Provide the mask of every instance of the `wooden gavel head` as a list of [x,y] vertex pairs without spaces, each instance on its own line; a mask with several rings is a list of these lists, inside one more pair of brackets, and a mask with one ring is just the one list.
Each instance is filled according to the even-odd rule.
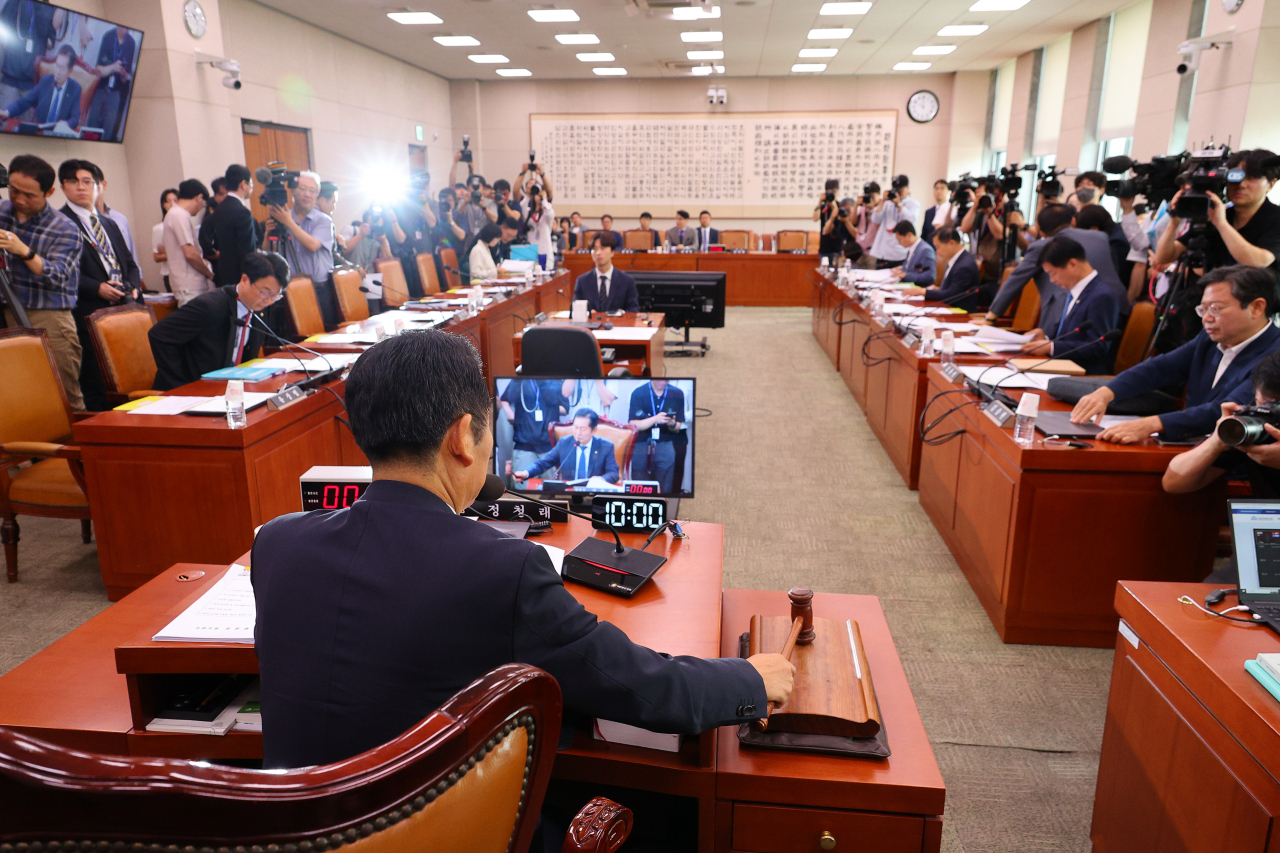
[[787,592],[791,605],[791,617],[793,621],[797,618],[802,619],[802,627],[796,641],[796,645],[808,645],[813,643],[816,636],[813,624],[813,613],[812,604],[813,594],[812,590],[802,587],[794,587]]

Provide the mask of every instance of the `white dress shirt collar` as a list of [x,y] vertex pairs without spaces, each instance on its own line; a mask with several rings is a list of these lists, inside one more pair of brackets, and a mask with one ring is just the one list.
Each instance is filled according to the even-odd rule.
[[944,269],[943,279],[945,279],[949,274],[961,255],[962,255],[964,250],[962,250],[954,255],[952,257],[947,263]]
[[1097,270],[1094,270],[1076,283],[1069,292],[1068,308],[1073,305],[1079,298],[1083,291],[1088,285],[1098,275]]
[[1217,345],[1222,355],[1215,374],[1213,385],[1215,386],[1235,358],[1248,346],[1264,333],[1272,325],[1269,321],[1256,333],[1244,341],[1231,347],[1225,347],[1221,344]]

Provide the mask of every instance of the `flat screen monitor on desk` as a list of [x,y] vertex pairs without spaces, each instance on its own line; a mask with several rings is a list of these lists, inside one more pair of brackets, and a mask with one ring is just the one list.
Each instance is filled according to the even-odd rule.
[[671,328],[723,328],[725,320],[726,272],[720,271],[665,271],[633,270],[629,272],[635,279],[642,311],[665,313],[665,326]]
[[[495,471],[513,491],[554,496],[588,497],[599,494],[676,498],[688,498],[694,495],[694,441],[695,380],[691,378],[658,379],[610,378],[595,380],[549,377],[499,377],[495,379],[497,404],[495,408]],[[662,414],[661,422],[651,422],[656,413]]]

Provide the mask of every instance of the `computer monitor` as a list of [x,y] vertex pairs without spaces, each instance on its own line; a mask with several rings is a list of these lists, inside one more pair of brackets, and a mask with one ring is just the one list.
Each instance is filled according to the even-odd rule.
[[722,271],[666,271],[630,270],[636,282],[641,310],[648,312],[661,312],[665,314],[664,324],[669,328],[723,328],[725,321],[726,273]]
[[1241,592],[1263,597],[1256,600],[1280,601],[1280,501],[1232,499],[1229,503],[1234,548],[1238,571],[1238,586]]
[[496,377],[494,470],[515,492],[572,497],[613,494],[690,499],[694,494],[695,448],[695,380],[691,378],[608,378],[596,380],[567,377],[516,377]]

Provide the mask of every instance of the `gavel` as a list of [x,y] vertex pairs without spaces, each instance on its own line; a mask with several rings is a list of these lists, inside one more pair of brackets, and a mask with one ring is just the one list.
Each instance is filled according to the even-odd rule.
[[[792,627],[780,653],[789,661],[796,645],[809,645],[813,643],[816,635],[813,625],[812,590],[802,587],[795,587],[787,591],[791,606]],[[769,718],[775,708],[775,702],[769,701],[766,706],[766,713],[764,717],[757,720],[757,726],[762,731],[767,731]]]

